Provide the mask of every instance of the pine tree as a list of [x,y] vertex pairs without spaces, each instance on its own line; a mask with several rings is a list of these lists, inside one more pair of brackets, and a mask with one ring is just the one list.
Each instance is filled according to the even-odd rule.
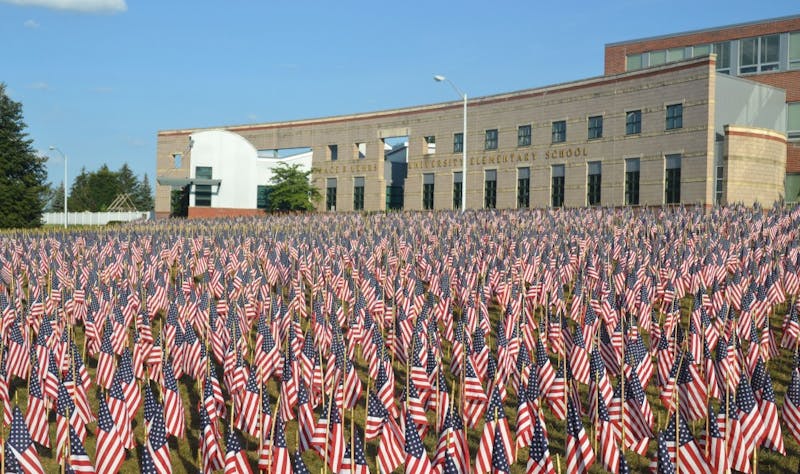
[[149,211],[153,210],[154,204],[152,190],[150,184],[148,175],[145,173],[142,180],[133,199],[138,211]]
[[46,157],[38,156],[32,148],[32,140],[27,138],[26,125],[23,120],[22,105],[6,96],[6,85],[0,82],[0,228],[39,227],[42,223],[42,215],[48,188],[45,182],[47,174],[45,166]]
[[47,212],[64,212],[64,185],[62,181],[57,188],[51,189],[49,194],[49,198],[46,209]]

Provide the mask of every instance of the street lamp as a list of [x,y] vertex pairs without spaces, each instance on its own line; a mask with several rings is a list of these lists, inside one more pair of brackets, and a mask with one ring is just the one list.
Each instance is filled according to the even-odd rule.
[[64,228],[67,228],[68,209],[67,198],[67,156],[57,147],[51,145],[49,148],[52,151],[56,151],[62,156],[64,163]]
[[461,208],[462,214],[466,209],[466,195],[467,173],[467,94],[459,89],[452,81],[441,75],[434,75],[434,80],[438,82],[443,82],[445,81],[451,85],[456,92],[463,100],[463,121],[462,144],[462,177],[461,200]]

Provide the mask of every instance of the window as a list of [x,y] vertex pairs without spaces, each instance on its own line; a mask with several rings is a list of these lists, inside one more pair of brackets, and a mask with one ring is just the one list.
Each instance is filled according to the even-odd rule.
[[498,129],[489,129],[491,130],[486,130],[485,135],[485,150],[494,150],[498,148]]
[[358,159],[364,159],[366,156],[366,143],[364,142],[356,142],[354,145],[355,158]]
[[715,203],[718,205],[722,204],[723,192],[724,186],[723,188],[724,183],[723,179],[724,175],[724,166],[716,166],[715,192]]
[[731,46],[731,42],[722,42],[713,44],[713,52],[717,55],[716,62],[716,68],[717,72],[728,74],[730,73]]
[[560,143],[566,141],[566,121],[554,121],[552,124],[552,143]]
[[682,128],[682,104],[673,104],[671,105],[667,105],[666,110],[666,130],[678,129]]
[[639,192],[640,170],[640,162],[639,158],[630,158],[625,160],[625,201],[626,205],[639,205]]
[[552,165],[551,170],[551,203],[552,207],[559,207],[563,206],[564,198],[565,170],[565,166],[563,165]]
[[334,161],[338,160],[338,145],[332,144],[328,146],[328,151],[330,161]]
[[641,123],[642,119],[641,110],[635,110],[633,111],[628,111],[626,114],[626,135],[639,134],[641,133]]
[[671,62],[683,60],[685,57],[685,48],[681,47],[670,49],[666,51],[667,57],[667,62]]
[[631,54],[626,56],[626,71],[632,71],[640,69],[643,67],[642,54],[638,53],[636,54]]
[[326,193],[326,209],[329,211],[336,211],[337,187],[337,178],[327,178]]
[[779,34],[744,39],[740,40],[740,62],[739,73],[742,74],[775,70],[779,69]]
[[603,116],[592,116],[588,118],[588,139],[595,139],[602,138],[603,132]]
[[257,188],[257,209],[269,209],[269,196],[272,190],[272,186],[260,185]]
[[425,149],[425,153],[427,154],[431,154],[435,153],[436,147],[435,136],[428,136],[424,137],[426,147]]
[[462,209],[462,194],[463,176],[462,172],[454,172],[453,177],[453,209]]
[[666,51],[656,51],[650,52],[649,57],[650,61],[648,65],[653,66],[663,65],[666,61]]
[[459,153],[463,152],[463,133],[455,133],[454,135],[453,148],[453,152],[455,153]]
[[485,198],[484,207],[488,209],[492,209],[496,208],[497,173],[496,170],[485,170],[485,185],[484,196]]
[[531,125],[522,125],[518,127],[518,147],[531,146]]
[[[207,207],[211,206],[211,185],[203,184],[195,184],[195,206],[201,207]],[[212,179],[212,167],[202,166],[197,166],[195,169],[195,177],[199,179]]]
[[518,168],[517,204],[517,208],[528,208],[530,204],[530,167]]
[[665,203],[669,204],[680,203],[681,171],[681,155],[679,154],[665,155]]
[[176,170],[177,169],[181,168],[182,162],[182,153],[174,153],[173,155],[172,153],[173,165]]
[[712,45],[707,44],[705,45],[698,45],[693,47],[692,56],[693,57],[700,57],[709,55],[711,52]]
[[788,203],[795,203],[800,202],[800,173],[786,173],[785,178],[785,201]]
[[789,35],[789,61],[788,65],[789,69],[800,69],[800,32],[794,32]]
[[423,173],[423,192],[422,199],[423,209],[430,210],[434,208],[434,183],[435,177],[433,173]]
[[597,161],[587,163],[587,170],[588,174],[587,178],[587,203],[590,205],[599,205],[601,198],[601,179],[602,175],[601,170],[601,162]]
[[354,177],[354,193],[353,210],[359,211],[364,209],[364,197],[365,177]]
[[787,103],[787,135],[789,139],[800,139],[800,102]]

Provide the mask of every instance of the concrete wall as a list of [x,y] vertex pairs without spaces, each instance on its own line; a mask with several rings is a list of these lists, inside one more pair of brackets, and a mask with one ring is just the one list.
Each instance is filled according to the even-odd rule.
[[724,128],[725,135],[724,150],[725,182],[725,203],[741,202],[748,205],[758,202],[766,206],[784,197],[785,160],[786,152],[786,139],[784,134],[766,129],[729,125]]

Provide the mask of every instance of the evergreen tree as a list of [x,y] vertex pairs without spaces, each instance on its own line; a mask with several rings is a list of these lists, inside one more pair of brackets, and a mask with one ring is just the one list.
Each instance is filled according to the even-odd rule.
[[276,211],[309,211],[315,208],[314,203],[322,199],[319,191],[310,181],[311,170],[302,172],[299,165],[288,165],[282,162],[273,170],[272,185],[269,197],[269,210]]
[[154,200],[152,190],[150,184],[148,175],[145,172],[143,179],[139,185],[135,196],[133,200],[136,205],[138,211],[151,211],[154,207]]
[[64,185],[62,181],[57,188],[50,189],[49,198],[46,209],[47,212],[64,212]]
[[6,85],[0,82],[0,228],[21,227],[36,227],[42,225],[42,215],[48,188],[45,181],[47,175],[45,165],[47,157],[37,156],[32,147],[32,140],[27,138],[26,125],[23,120],[22,105],[6,96]]

